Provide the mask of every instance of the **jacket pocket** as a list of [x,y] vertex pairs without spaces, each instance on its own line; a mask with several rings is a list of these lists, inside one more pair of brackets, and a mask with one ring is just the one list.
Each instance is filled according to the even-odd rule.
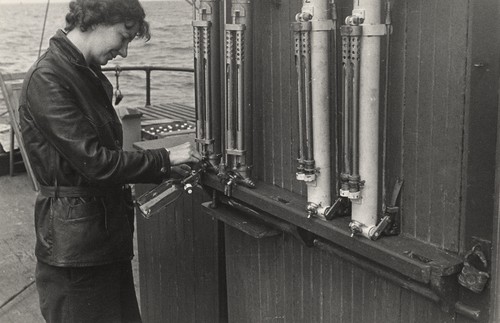
[[102,200],[98,198],[90,201],[77,204],[70,204],[65,201],[59,200],[54,204],[54,239],[53,252],[56,262],[73,263],[71,262],[88,263],[95,262],[106,248],[106,243],[108,239],[108,233],[105,226],[106,214]]
[[105,209],[103,205],[103,201],[98,198],[92,198],[92,200],[88,201],[83,200],[82,203],[73,204],[68,206],[68,210],[66,218],[60,220],[70,223],[75,223],[89,221],[97,217],[105,216]]

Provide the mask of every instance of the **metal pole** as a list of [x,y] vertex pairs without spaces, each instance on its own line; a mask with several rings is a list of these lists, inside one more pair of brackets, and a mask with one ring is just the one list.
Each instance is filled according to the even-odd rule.
[[[302,68],[302,59],[301,46],[302,48],[301,36],[302,32],[300,27],[299,29],[294,31],[295,53],[295,62],[297,74],[298,108],[299,148],[298,162],[297,173],[303,175],[304,161],[304,122],[303,118],[304,112],[303,98],[302,96],[303,88],[302,77],[303,79]],[[302,178],[296,178],[300,180]]]
[[239,159],[238,172],[244,179],[244,184],[251,187],[250,183],[253,184],[250,180],[249,175],[249,168],[247,163],[252,160],[252,143],[253,137],[245,131],[252,129],[253,102],[252,93],[252,37],[252,0],[232,0],[231,14],[234,20],[234,24],[239,27],[235,34],[241,35],[240,42],[240,53],[241,64],[239,77],[241,82],[241,91],[242,97],[239,102],[241,105],[241,114],[239,117],[241,135],[242,146],[241,155],[236,158]]
[[[203,37],[204,45],[203,49],[204,57],[203,61],[204,71],[204,78],[205,116],[205,139],[210,140],[212,139],[211,125],[213,121],[212,118],[211,85],[211,67],[210,69],[211,62],[210,55],[211,57],[210,49],[210,26],[208,26],[203,28]],[[208,149],[209,151],[214,149]]]
[[[330,142],[329,89],[329,34],[333,26],[329,13],[328,0],[309,0],[304,2],[303,11],[308,11],[312,14],[311,23],[311,35],[310,39],[311,47],[311,89],[312,111],[312,133],[311,142],[313,150],[315,166],[319,171],[314,182],[308,182],[307,188],[308,196],[308,204],[307,208],[310,216],[313,209],[320,218],[325,219],[324,213],[331,204],[331,173]],[[309,6],[313,6],[310,12]]]
[[350,55],[350,37],[347,35],[343,35],[342,40],[342,50],[343,72],[343,86],[342,119],[342,163],[341,184],[340,195],[347,198],[349,189],[348,184],[349,177],[351,173],[351,166],[350,162],[352,158],[351,149],[352,138],[350,129],[351,121],[350,123],[351,113],[350,114],[352,98],[352,69]]
[[244,49],[242,45],[244,44],[244,31],[236,31],[236,62],[237,84],[237,99],[238,97],[237,106],[237,143],[236,148],[241,151],[245,149],[244,143],[243,141],[245,128],[244,127],[244,101],[245,95],[244,88]]
[[[196,118],[196,139],[200,140],[204,138],[204,129],[203,108],[204,102],[202,96],[203,88],[201,84],[203,80],[202,73],[202,68],[201,49],[202,43],[200,29],[196,24],[195,26],[195,21],[193,21],[194,53],[195,75],[195,96]],[[198,141],[198,150],[202,151],[202,144]]]
[[367,236],[372,227],[377,224],[378,200],[379,150],[379,110],[380,80],[380,38],[383,34],[376,35],[376,27],[381,27],[385,35],[385,26],[381,24],[381,0],[355,0],[353,12],[364,14],[362,43],[360,51],[360,59],[359,120],[359,172],[364,182],[361,199],[353,200],[352,207],[352,220],[364,224],[363,235]]
[[151,104],[151,71],[150,69],[146,69],[146,106],[152,105]]
[[388,106],[389,84],[390,55],[391,37],[390,39],[392,26],[391,17],[391,5],[389,0],[386,0],[386,15],[385,22],[387,33],[386,39],[385,58],[385,79],[384,94],[383,119],[384,117],[383,126],[383,131],[382,154],[382,212],[385,212],[386,208],[386,200],[387,192],[386,181],[387,147],[387,140]]
[[305,133],[306,147],[305,159],[311,161],[314,159],[313,148],[313,123],[312,119],[313,109],[313,105],[311,95],[311,88],[312,84],[311,75],[311,47],[309,33],[304,31],[302,34],[302,53],[305,67],[304,70],[304,85],[305,107]]
[[234,144],[233,107],[233,70],[233,53],[234,49],[233,38],[232,32],[228,30],[226,33],[226,71],[227,75],[226,90],[227,95],[226,104],[225,117],[226,115],[226,150],[231,149],[235,149]]
[[357,198],[360,190],[359,184],[360,180],[359,167],[359,117],[360,113],[359,98],[360,70],[360,36],[352,36],[350,40],[350,50],[351,54],[350,56],[352,68],[352,103],[350,117],[351,129],[352,168],[352,172],[349,178],[349,196]]

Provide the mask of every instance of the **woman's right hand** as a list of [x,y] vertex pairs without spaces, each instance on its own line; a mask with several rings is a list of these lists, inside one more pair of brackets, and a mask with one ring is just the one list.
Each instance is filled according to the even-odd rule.
[[172,166],[177,165],[189,163],[196,163],[200,161],[202,157],[200,153],[199,153],[191,142],[187,142],[173,147],[167,148],[169,152],[170,162]]

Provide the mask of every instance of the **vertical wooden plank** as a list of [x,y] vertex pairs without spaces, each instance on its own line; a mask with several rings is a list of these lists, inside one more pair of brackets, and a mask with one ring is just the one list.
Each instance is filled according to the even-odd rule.
[[420,44],[418,72],[419,71],[417,82],[419,89],[418,97],[417,116],[417,137],[416,148],[417,152],[415,169],[416,173],[415,181],[417,194],[416,199],[416,235],[418,239],[425,241],[429,241],[430,219],[431,214],[430,205],[431,196],[430,194],[431,184],[429,171],[431,164],[431,143],[430,141],[432,129],[429,125],[432,125],[433,111],[432,91],[435,85],[433,81],[434,69],[434,56],[435,40],[433,32],[436,27],[435,7],[428,1],[420,1],[420,5],[419,40]]
[[[405,98],[406,60],[406,53],[405,49],[406,43],[407,7],[407,1],[393,1],[392,16],[393,32],[391,36],[388,89],[388,104],[386,120],[387,124],[387,145],[385,182],[386,184],[385,190],[387,195],[386,202],[392,192],[393,186],[397,178],[403,178],[403,155],[404,151],[403,140],[403,129]],[[401,211],[405,208],[402,198],[400,202]],[[406,183],[403,187],[403,192],[406,192]]]
[[295,272],[293,269],[293,258],[294,252],[291,247],[291,240],[288,235],[284,235],[283,246],[283,264],[284,268],[283,273],[282,280],[284,295],[284,313],[286,322],[295,322],[294,317],[295,319],[294,310],[297,306],[298,300],[294,296],[295,287],[296,281],[296,277]]
[[363,312],[361,315],[361,322],[376,321],[375,312],[376,314],[376,299],[376,289],[377,277],[363,270],[359,270],[361,277],[362,291],[356,291],[357,296],[361,293],[362,297],[362,301],[361,301],[363,308]]
[[273,171],[272,182],[275,186],[283,187],[283,168],[282,161],[288,157],[283,156],[282,151],[283,142],[282,113],[282,102],[281,98],[282,88],[281,75],[283,62],[281,53],[282,53],[280,34],[280,14],[275,2],[271,1],[266,1],[268,11],[271,19],[268,23],[271,25],[271,38],[269,58],[272,63],[270,67],[270,80],[272,90],[269,103],[272,110],[272,145]]
[[449,1],[439,1],[434,3],[434,11],[439,12],[442,17],[440,24],[444,28],[436,28],[434,32],[435,44],[435,58],[433,63],[435,71],[433,84],[436,84],[436,89],[432,91],[433,101],[433,113],[431,129],[432,155],[430,162],[431,185],[430,190],[432,198],[430,201],[431,206],[430,231],[430,241],[434,244],[442,246],[445,238],[443,232],[443,219],[448,218],[445,213],[444,202],[445,196],[449,193],[445,173],[446,161],[448,157],[447,141],[451,139],[446,136],[446,115],[447,111],[446,106],[448,91],[449,50],[454,50],[452,44],[449,44],[450,20],[454,18],[449,15]]
[[331,290],[333,294],[331,306],[332,306],[333,310],[331,311],[330,322],[342,322],[342,315],[341,317],[342,309],[342,283],[340,274],[342,266],[342,262],[340,258],[334,257],[332,256],[333,261],[332,272],[332,277]]
[[175,231],[175,210],[173,205],[167,207],[159,224],[159,231],[155,237],[155,239],[161,248],[158,252],[159,254],[159,263],[156,267],[159,273],[159,284],[161,289],[159,290],[161,307],[159,312],[160,314],[159,318],[164,318],[168,317],[174,320],[179,320],[179,312],[176,300],[180,300],[178,293],[179,291],[178,278],[176,267],[176,261],[171,260],[175,260],[177,255],[175,251],[176,246]]
[[309,307],[311,312],[311,322],[323,322],[322,314],[323,312],[323,281],[322,254],[316,249],[310,248],[306,250],[312,255],[310,256],[311,262],[311,298],[310,296],[311,303]]
[[314,264],[310,250],[302,245],[299,245],[302,255],[302,277],[303,277],[302,291],[304,307],[303,312],[303,317],[304,321],[312,322],[313,317],[312,308],[312,301],[314,296],[313,291],[313,287],[312,280],[313,282],[312,272]]
[[[290,110],[284,110],[284,113],[290,115],[290,130],[291,140],[290,163],[290,169],[292,178],[291,183],[291,190],[299,194],[305,195],[306,189],[306,185],[301,181],[296,180],[295,176],[299,147],[298,116],[298,79],[295,65],[294,46],[293,31],[288,34],[290,38],[290,47],[289,51],[290,63],[287,69],[291,70],[289,79],[290,85]],[[288,15],[290,22],[294,21],[295,15],[300,11],[302,2],[301,0],[289,1],[290,5]]]
[[188,318],[195,322],[195,317],[204,315],[208,316],[212,312],[199,313],[196,311],[200,308],[196,302],[198,297],[202,299],[202,293],[198,294],[197,286],[200,284],[201,277],[197,277],[196,272],[198,259],[196,256],[196,251],[199,247],[195,241],[198,234],[206,234],[210,226],[205,226],[202,231],[196,233],[194,224],[195,209],[199,206],[195,204],[196,197],[202,194],[201,190],[196,190],[196,196],[190,195],[184,195],[182,200],[175,205],[176,218],[175,216],[176,226],[176,257],[178,266],[177,271],[179,274],[179,284],[180,282],[179,295],[180,299],[185,299],[181,306],[180,317]]
[[[218,290],[220,282],[218,267],[218,262],[219,258],[218,251],[218,229],[219,225],[216,220],[204,214],[201,209],[201,203],[210,199],[207,193],[201,189],[197,189],[195,194],[192,195],[192,207],[193,211],[190,219],[192,230],[192,242],[187,244],[185,248],[192,254],[192,266],[185,271],[185,275],[193,274],[192,278],[188,276],[192,285],[190,297],[194,303],[194,313],[193,322],[208,322],[213,319],[222,319],[222,313],[219,313],[219,295],[214,295],[214,291]],[[179,257],[183,257],[187,252],[179,255]],[[212,241],[215,243],[207,243],[207,241]],[[189,229],[188,225],[185,229]]]
[[340,273],[340,278],[342,282],[341,286],[342,300],[341,322],[352,322],[353,316],[353,308],[352,310],[353,302],[353,285],[352,268],[348,262],[342,260],[342,265]]
[[394,285],[381,278],[374,277],[375,283],[374,285],[376,290],[376,300],[374,303],[375,307],[374,310],[376,319],[375,322],[395,322],[405,322],[400,319],[401,303],[401,289]]
[[273,128],[273,114],[272,95],[273,91],[272,76],[273,62],[271,49],[272,37],[272,17],[268,9],[265,5],[268,2],[262,2],[260,14],[262,21],[260,40],[260,54],[262,58],[260,73],[262,73],[262,88],[261,92],[262,104],[262,114],[263,118],[262,122],[263,128],[263,155],[261,161],[263,176],[263,180],[269,183],[273,183],[273,170],[274,164],[273,155],[273,149],[272,142],[274,137]]
[[[452,232],[457,236],[457,240],[451,240],[445,239],[443,246],[446,250],[458,251],[461,239],[461,225],[464,212],[461,205],[457,202],[457,197],[462,198],[463,192],[462,192],[464,165],[464,124],[466,99],[465,95],[467,71],[468,30],[468,23],[470,14],[469,9],[469,1],[463,1],[458,3],[450,2],[450,15],[455,18],[451,21],[450,30],[450,44],[454,44],[455,50],[450,52],[449,61],[450,70],[449,73],[449,85],[446,109],[447,110],[446,121],[446,138],[454,138],[452,142],[448,145],[449,153],[446,165],[446,177],[449,182],[451,193],[445,197],[445,208],[450,217],[443,218],[444,228]],[[452,212],[458,208],[458,212],[455,214]],[[465,68],[453,68],[457,66],[462,66]],[[456,135],[461,133],[461,137]]]
[[261,36],[265,24],[262,15],[261,1],[253,1],[253,7],[254,11],[253,18],[253,26],[254,30],[253,37],[253,54],[254,52],[253,62],[253,128],[251,132],[249,132],[253,138],[253,163],[252,174],[254,178],[262,180],[264,179],[265,168],[263,163],[265,158],[264,151],[266,134],[266,130],[264,128],[264,114],[265,110],[263,105],[263,90],[265,85],[263,81],[263,64],[265,60],[262,47],[263,38]]
[[403,137],[404,157],[403,162],[405,182],[405,193],[402,197],[404,208],[404,214],[402,217],[402,228],[404,232],[412,236],[416,236],[416,224],[417,220],[416,205],[416,197],[418,194],[415,179],[418,177],[416,163],[418,152],[416,148],[418,137],[418,131],[416,122],[418,114],[418,104],[419,91],[418,80],[419,68],[420,36],[419,32],[420,28],[420,1],[407,1],[407,12],[406,63],[406,77],[404,82],[406,102],[403,112],[404,127],[403,132]]
[[276,262],[276,267],[275,288],[274,292],[276,296],[275,308],[276,316],[276,321],[281,322],[286,322],[286,314],[287,316],[285,301],[286,303],[285,286],[285,271],[286,271],[284,255],[285,243],[286,235],[284,232],[277,241],[279,248],[276,248],[276,254],[278,259]]
[[349,266],[351,269],[351,277],[352,281],[351,288],[351,302],[352,322],[363,322],[363,318],[366,314],[365,312],[367,309],[364,304],[366,288],[365,290],[364,281],[365,273],[364,271],[349,264]]
[[[462,163],[461,149],[456,149],[462,146],[463,138],[462,122],[463,118],[464,101],[461,90],[457,92],[449,92],[453,82],[463,83],[465,69],[459,69],[458,73],[450,70],[456,70],[456,66],[451,65],[452,55],[460,57],[462,61],[459,66],[465,66],[466,52],[465,46],[466,34],[462,28],[456,25],[467,26],[467,3],[458,3],[450,1],[438,1],[436,11],[446,17],[441,24],[446,27],[435,33],[436,39],[436,67],[435,80],[436,87],[433,92],[434,97],[433,138],[433,147],[431,173],[433,177],[431,206],[432,214],[430,226],[431,234],[431,242],[453,251],[458,251],[459,231],[459,221],[460,207],[459,203],[450,203],[460,199],[460,184],[461,172],[460,167]],[[457,78],[451,78],[449,74],[456,74]],[[450,101],[454,101],[456,103],[451,106]],[[455,125],[450,129],[450,122]],[[459,36],[462,40],[458,41]]]
[[278,251],[280,248],[280,239],[274,237],[272,238],[260,239],[256,241],[257,243],[257,248],[259,267],[258,278],[259,276],[259,290],[258,288],[261,317],[261,322],[275,321],[279,321],[282,316],[282,313],[277,312],[277,305],[281,298],[278,291],[279,282],[278,282],[281,272],[279,272],[280,255]]
[[321,311],[321,322],[331,322],[332,315],[335,310],[332,300],[334,296],[334,292],[332,288],[333,274],[333,264],[334,260],[333,257],[320,250],[316,250],[320,257],[320,262],[322,269],[321,275],[322,279],[321,284],[322,291],[321,298],[321,302],[322,306]]
[[287,317],[287,322],[303,322],[303,315],[304,301],[302,291],[302,270],[301,263],[302,255],[301,250],[297,248],[298,241],[288,236],[285,240],[285,262],[286,266],[285,270],[287,274],[285,281],[285,287],[287,300],[285,309]]
[[491,240],[492,235],[493,217],[490,215],[494,213],[493,206],[494,178],[496,133],[498,129],[498,97],[500,61],[500,45],[495,37],[498,33],[498,24],[496,23],[498,14],[498,1],[486,0],[480,3],[473,1],[469,1],[471,10],[471,21],[469,33],[470,49],[470,73],[467,86],[469,90],[468,103],[466,119],[466,140],[465,144],[467,163],[465,214],[465,237],[467,240],[463,243],[466,249],[471,248],[471,240],[473,236]]
[[281,144],[281,151],[282,161],[281,165],[282,181],[281,187],[291,191],[292,185],[291,181],[295,181],[294,161],[295,161],[294,155],[291,149],[292,132],[291,115],[291,101],[290,97],[291,93],[291,73],[293,70],[293,49],[291,40],[290,23],[294,17],[289,14],[290,8],[290,2],[287,1],[275,6],[278,14],[279,28],[278,36],[280,59],[281,57],[279,78],[280,98],[279,96],[280,104],[281,136],[280,140]]
[[282,70],[280,78],[282,91],[281,96],[282,130],[283,128],[282,143],[282,154],[284,158],[282,162],[283,184],[284,188],[291,190],[293,186],[292,182],[296,181],[295,176],[295,154],[292,148],[292,143],[293,127],[292,123],[291,110],[292,101],[291,100],[291,95],[294,91],[291,76],[294,64],[293,55],[294,51],[290,22],[293,21],[293,17],[290,13],[292,7],[289,1],[281,4],[279,9],[280,17],[280,33],[279,37],[280,41],[280,46],[282,53]]
[[229,322],[261,322],[262,318],[260,295],[260,290],[261,279],[260,279],[258,246],[256,240],[233,228],[225,225],[226,239],[226,266],[228,289],[227,287],[228,305],[228,318]]

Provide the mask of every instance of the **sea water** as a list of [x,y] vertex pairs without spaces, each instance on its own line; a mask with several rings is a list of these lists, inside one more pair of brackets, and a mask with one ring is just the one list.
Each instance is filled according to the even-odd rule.
[[[146,15],[146,19],[150,24],[152,38],[148,42],[138,39],[133,41],[129,47],[127,59],[119,57],[107,63],[106,67],[143,65],[193,68],[192,6],[184,0],[177,1],[146,1],[142,2]],[[68,2],[51,2],[48,11],[45,29],[43,28],[47,3],[26,3],[0,4],[0,70],[8,72],[23,72],[28,70],[38,56],[41,42],[41,53],[45,51],[49,44],[49,40],[58,29],[64,28],[65,24],[64,18],[68,10]],[[151,100],[153,104],[158,103],[172,102],[190,105],[194,105],[194,77],[193,73],[154,71],[151,74]],[[131,72],[125,71],[120,73],[119,83],[120,89],[124,97],[119,105],[134,106],[143,106],[145,102],[145,72]],[[116,85],[115,73],[105,73],[115,87]]]

